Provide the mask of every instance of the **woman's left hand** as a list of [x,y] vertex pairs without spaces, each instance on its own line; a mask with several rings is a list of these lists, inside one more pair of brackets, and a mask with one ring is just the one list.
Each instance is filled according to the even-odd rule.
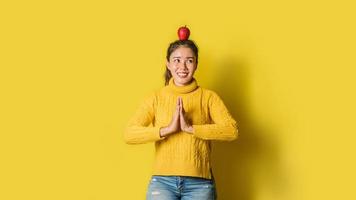
[[190,133],[192,134],[193,132],[193,128],[187,121],[184,116],[185,112],[184,110],[182,98],[180,97],[179,96],[180,106],[180,122],[181,130],[185,132]]

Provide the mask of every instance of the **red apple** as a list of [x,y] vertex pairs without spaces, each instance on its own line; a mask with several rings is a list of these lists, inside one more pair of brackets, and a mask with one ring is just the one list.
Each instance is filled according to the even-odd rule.
[[180,27],[178,30],[178,34],[179,40],[186,40],[188,39],[190,34],[190,30],[185,26],[184,27]]

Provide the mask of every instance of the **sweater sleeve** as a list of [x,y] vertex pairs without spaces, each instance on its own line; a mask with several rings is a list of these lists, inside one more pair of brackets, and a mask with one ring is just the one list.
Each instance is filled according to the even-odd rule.
[[141,144],[165,139],[165,137],[160,137],[159,130],[160,132],[160,127],[150,126],[154,119],[155,115],[156,96],[153,92],[152,94],[146,96],[134,114],[129,121],[124,131],[124,139],[127,144]]
[[212,123],[210,124],[196,125],[192,125],[194,130],[193,135],[201,139],[208,140],[212,140],[231,141],[237,139],[238,135],[237,123],[228,110],[225,105],[221,98],[213,91],[212,94],[208,101],[209,109],[209,113]]

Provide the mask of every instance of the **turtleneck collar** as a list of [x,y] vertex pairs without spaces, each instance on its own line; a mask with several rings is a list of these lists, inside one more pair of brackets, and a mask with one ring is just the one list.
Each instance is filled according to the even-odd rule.
[[168,87],[173,91],[177,93],[188,93],[194,91],[198,86],[196,79],[193,77],[190,83],[186,85],[182,86],[178,86],[174,84],[173,78],[172,77],[169,81]]

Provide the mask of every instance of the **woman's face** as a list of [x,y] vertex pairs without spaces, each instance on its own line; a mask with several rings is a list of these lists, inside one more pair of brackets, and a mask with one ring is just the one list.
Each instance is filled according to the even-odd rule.
[[197,67],[196,60],[196,58],[193,51],[188,47],[181,46],[171,53],[169,60],[166,64],[173,77],[175,85],[180,86],[182,86],[188,84],[192,79],[195,71]]

